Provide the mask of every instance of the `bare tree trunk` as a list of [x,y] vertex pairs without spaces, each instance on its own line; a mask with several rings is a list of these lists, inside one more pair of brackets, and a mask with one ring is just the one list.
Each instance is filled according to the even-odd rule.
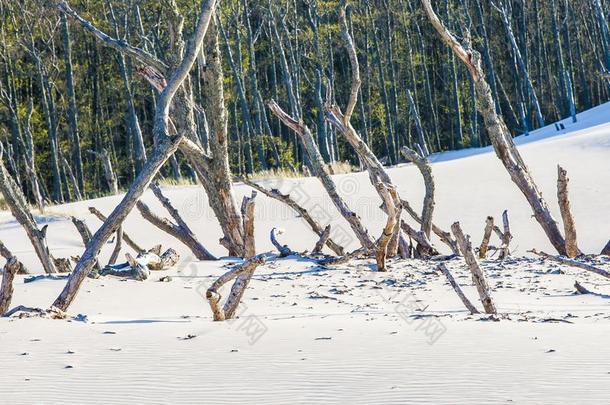
[[[0,241],[0,255],[6,259],[7,261],[13,257],[14,257],[13,253],[6,247],[2,241]],[[27,268],[22,264],[18,274],[29,274],[29,272]]]
[[280,254],[279,257],[281,258],[289,256],[295,254],[295,252],[286,245],[281,244],[277,239],[277,235],[282,233],[284,232],[274,227],[270,232],[270,239],[275,248],[277,249]]
[[494,226],[494,219],[492,216],[488,216],[486,220],[486,225],[484,231],[484,235],[481,244],[479,248],[479,259],[485,259],[487,254],[490,239]]
[[[71,218],[72,222],[77,229],[85,246],[87,246],[91,239],[91,232],[88,226],[81,220],[73,216]],[[101,269],[99,262],[96,259],[96,262],[91,273],[90,272],[90,277],[97,278]]]
[[95,156],[101,160],[102,165],[104,172],[104,176],[109,192],[114,195],[118,194],[118,183],[117,178],[114,172],[112,162],[109,154],[106,149],[102,149],[100,153],[92,150],[87,150],[87,153],[91,154]]
[[[75,298],[82,283],[90,272],[103,245],[111,235],[117,230],[167,159],[175,152],[182,141],[184,134],[178,134],[170,136],[168,125],[169,119],[169,108],[174,97],[189,73],[199,51],[216,5],[216,0],[203,0],[201,6],[201,11],[197,25],[180,64],[174,71],[168,84],[160,95],[155,116],[153,132],[155,142],[155,146],[151,155],[119,205],[115,208],[106,221],[98,230],[91,240],[64,288],[52,305],[65,312]],[[65,9],[66,4],[62,3]]]
[[[242,264],[224,274],[215,281],[207,290],[206,297],[212,310],[214,321],[222,321],[233,318],[243,295],[252,276],[257,267],[265,263],[265,256],[259,255],[249,259]],[[218,291],[222,286],[236,278],[238,278],[233,285],[230,294],[222,309],[219,304],[222,297]]]
[[108,263],[110,265],[114,264],[117,260],[121,250],[122,246],[123,235],[123,231],[122,226],[118,226],[120,227],[116,230],[115,245]]
[[[283,194],[278,189],[273,189],[269,190],[250,180],[244,178],[240,180],[245,184],[253,188],[269,197],[284,203],[294,210],[311,228],[321,239],[326,230],[314,219],[311,216],[308,211],[293,200],[289,195]],[[327,235],[325,242],[331,250],[341,257],[344,253],[344,248],[336,243],[329,237]]]
[[580,250],[577,243],[577,236],[575,223],[571,208],[568,191],[568,185],[569,179],[567,176],[567,171],[560,166],[558,166],[557,195],[562,218],[564,226],[565,240],[565,245],[566,257],[573,258],[581,254]]
[[428,160],[425,156],[425,152],[420,148],[419,153],[405,146],[401,150],[401,152],[405,158],[415,164],[421,173],[424,180],[425,188],[425,194],[421,218],[422,218],[421,229],[426,235],[429,239],[432,231],[432,222],[435,203],[435,185],[431,167]]
[[[124,230],[122,236],[123,240],[134,250],[139,254],[147,251],[141,247],[135,242],[133,240]],[[107,217],[94,207],[89,207],[89,212],[94,215],[103,222],[107,221]]]
[[7,311],[9,309],[12,298],[13,292],[13,281],[16,274],[20,272],[23,266],[16,257],[12,257],[8,259],[4,267],[2,278],[2,282],[0,286],[0,316],[3,316]]
[[378,272],[386,272],[386,258],[388,245],[395,234],[395,228],[400,224],[400,215],[401,213],[400,200],[394,187],[380,182],[375,186],[378,190],[379,194],[383,196],[384,207],[388,217],[382,234],[379,239],[376,256],[377,268]]
[[452,287],[464,305],[469,310],[471,314],[479,314],[479,312],[476,308],[466,296],[461,288],[445,264],[441,263],[438,268],[446,277],[449,283]]
[[257,191],[253,191],[250,197],[245,196],[243,199],[241,209],[241,213],[243,221],[244,236],[245,258],[250,258],[256,255],[254,232],[254,217],[255,199],[257,195]]
[[464,258],[469,269],[472,274],[473,281],[476,287],[486,313],[491,314],[496,314],[497,312],[496,308],[491,296],[491,292],[485,276],[475,256],[469,237],[465,236],[458,221],[452,225],[452,229]]
[[[311,253],[313,255],[317,255],[321,253],[324,245],[327,244],[330,237],[331,229],[331,225],[327,225],[326,227],[320,235],[319,239]],[[338,253],[336,254],[342,255],[342,253]]]
[[512,180],[524,195],[532,208],[535,217],[547,235],[551,243],[560,254],[565,254],[565,242],[556,222],[551,213],[528,168],[524,162],[503,120],[497,113],[491,90],[481,67],[480,55],[471,48],[468,36],[465,46],[461,45],[442,23],[433,10],[429,0],[421,0],[423,6],[431,23],[445,42],[465,65],[469,72],[475,85],[479,111],[483,117],[487,132],[498,157],[502,162],[509,173]]
[[305,150],[308,156],[315,175],[320,181],[326,190],[334,204],[341,214],[348,222],[363,247],[373,250],[374,246],[374,242],[367,231],[362,224],[360,219],[347,205],[337,192],[336,186],[330,175],[326,172],[325,165],[315,143],[312,135],[308,127],[302,121],[297,121],[284,112],[278,104],[273,100],[269,102],[269,108],[281,121],[298,135]]
[[[37,225],[32,215],[29,210],[26,200],[22,193],[21,189],[17,186],[0,159],[0,191],[12,214],[24,229],[46,273],[57,273],[47,246],[46,239],[46,225],[42,230],[38,229]],[[0,157],[2,154],[2,146],[0,143]]]

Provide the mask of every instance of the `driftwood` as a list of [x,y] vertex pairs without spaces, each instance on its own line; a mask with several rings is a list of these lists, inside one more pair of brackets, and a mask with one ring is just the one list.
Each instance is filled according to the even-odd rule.
[[[0,191],[12,214],[19,223],[24,229],[46,273],[50,274],[57,272],[53,263],[46,241],[46,225],[41,229],[38,228],[33,216],[30,212],[24,195],[11,176],[0,159]],[[2,156],[2,145],[0,142],[0,156]]]
[[395,234],[395,229],[399,226],[401,210],[400,205],[400,200],[396,191],[395,187],[386,184],[379,182],[381,183],[376,184],[379,194],[383,196],[384,210],[387,213],[388,217],[387,221],[380,238],[379,238],[376,255],[377,270],[380,272],[386,272],[386,260],[388,245]]
[[243,224],[244,235],[245,257],[246,258],[254,257],[256,255],[254,231],[254,217],[255,199],[257,195],[257,191],[253,191],[250,197],[244,196],[242,201],[241,212]]
[[362,223],[361,219],[349,208],[345,202],[339,195],[337,191],[336,185],[326,170],[325,165],[309,128],[301,121],[296,120],[285,112],[281,108],[275,101],[271,100],[268,105],[271,110],[283,123],[297,134],[301,142],[308,157],[315,176],[319,179],[336,207],[340,213],[346,220],[363,247],[369,249],[373,249],[375,243]]
[[112,265],[116,263],[122,247],[123,235],[122,237],[123,231],[122,225],[117,229],[115,241],[115,245],[111,254],[108,264]]
[[355,259],[366,257],[370,257],[373,251],[362,247],[354,251],[339,257],[327,257],[317,261],[317,263],[323,266],[340,265],[348,262]]
[[107,265],[99,274],[105,276],[110,275],[115,276],[132,278],[139,281],[147,279],[151,271],[158,271],[165,270],[174,266],[179,261],[179,254],[173,249],[168,249],[162,254],[160,253],[161,249],[161,245],[157,245],[148,251],[138,255],[134,259],[129,253],[125,254],[127,262],[116,265]]
[[270,232],[270,239],[275,248],[279,251],[280,255],[279,257],[286,257],[295,254],[295,252],[291,250],[288,246],[289,245],[282,245],[277,239],[277,235],[283,233],[283,231],[278,229],[274,227]]
[[[153,130],[154,148],[139,173],[137,177],[119,204],[92,238],[66,285],[52,305],[65,312],[75,298],[82,283],[94,266],[97,257],[103,245],[122,223],[130,212],[165,162],[174,154],[184,137],[185,133],[170,134],[169,121],[169,112],[172,101],[187,78],[201,48],[202,42],[215,9],[216,0],[202,1],[200,15],[184,53],[182,59],[172,73],[167,85],[159,97],[156,108]],[[62,2],[64,10],[67,3]]]
[[[139,254],[147,251],[141,247],[123,230],[122,236],[124,241],[135,251]],[[100,212],[99,210],[94,207],[89,207],[88,209],[90,213],[94,215],[103,222],[107,221],[107,217]]]
[[563,223],[564,224],[565,242],[565,247],[566,257],[573,258],[581,254],[579,247],[578,249],[576,227],[569,198],[568,189],[569,178],[567,176],[567,171],[558,165],[557,196]]
[[[253,188],[269,197],[284,203],[294,210],[310,227],[312,231],[322,238],[325,230],[316,220],[312,218],[308,211],[293,200],[289,195],[283,194],[278,189],[273,189],[269,190],[250,180],[245,178],[240,180],[245,184]],[[336,243],[329,237],[327,237],[326,244],[332,251],[338,255],[343,255],[344,251],[343,247]]]
[[0,286],[0,316],[3,316],[7,311],[10,305],[12,299],[13,291],[13,281],[16,274],[20,272],[23,266],[19,260],[15,257],[10,257],[7,261],[4,267],[2,277],[2,282]]
[[580,294],[585,294],[592,295],[607,299],[610,298],[610,295],[595,292],[585,287],[577,281],[575,281],[574,288],[575,288],[577,293]]
[[[323,231],[318,240],[311,253],[313,255],[317,255],[322,253],[322,250],[325,244],[327,244],[330,237],[331,229],[331,225],[327,225],[325,229]],[[342,256],[342,250],[341,248],[341,253],[337,253]]]
[[472,278],[477,290],[486,313],[491,314],[496,314],[497,312],[495,305],[491,296],[491,292],[484,273],[477,260],[469,238],[463,232],[458,221],[452,225],[452,230],[464,258],[469,269],[472,274]]
[[72,272],[72,264],[69,258],[54,258],[52,257],[55,267],[58,273],[68,273]]
[[461,288],[447,267],[444,263],[440,263],[437,268],[445,275],[449,283],[452,287],[464,305],[469,310],[471,314],[477,314],[480,312],[476,308],[466,296]]
[[[220,276],[208,289],[206,293],[206,297],[212,310],[214,321],[221,321],[233,318],[243,295],[252,276],[257,267],[265,263],[265,258],[262,254],[250,258],[242,264]],[[236,280],[226,301],[221,309],[220,305],[221,296],[218,290],[233,279],[237,279]]]
[[562,264],[572,267],[578,268],[597,274],[606,278],[610,278],[610,271],[605,270],[586,263],[581,262],[576,260],[560,256],[556,256],[548,254],[542,251],[538,251],[535,249],[528,251],[543,258]]
[[[15,257],[10,250],[6,247],[2,241],[0,241],[0,255],[6,259],[7,261],[14,257]],[[29,274],[29,271],[22,263],[17,274]]]
[[420,0],[430,22],[442,39],[452,50],[455,55],[466,67],[473,81],[477,101],[476,105],[483,119],[490,140],[498,157],[510,175],[511,179],[523,194],[530,205],[536,219],[559,254],[565,254],[565,242],[557,223],[553,217],[548,206],[515,144],[509,131],[503,119],[498,114],[491,89],[481,66],[481,55],[471,47],[470,34],[466,31],[464,35],[464,44],[460,43],[441,21],[433,9],[430,0]]
[[494,226],[494,219],[492,216],[488,216],[486,220],[486,225],[484,231],[484,235],[481,244],[479,248],[479,259],[485,259],[489,248],[489,243]]

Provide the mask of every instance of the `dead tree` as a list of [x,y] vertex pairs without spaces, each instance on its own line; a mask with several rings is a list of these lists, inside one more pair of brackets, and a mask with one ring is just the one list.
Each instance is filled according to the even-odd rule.
[[[73,216],[71,218],[72,222],[76,228],[80,235],[84,245],[87,246],[92,236],[91,232],[89,228],[85,223],[85,222]],[[96,259],[96,262],[89,276],[92,278],[97,278],[101,269],[100,263]]]
[[[12,214],[24,229],[46,273],[50,274],[57,272],[48,249],[46,241],[46,226],[39,230],[32,215],[29,210],[25,197],[22,192],[6,169],[0,158],[0,191]],[[2,156],[2,144],[0,144],[0,156]]]
[[336,207],[340,213],[346,220],[363,247],[373,250],[375,244],[358,216],[350,209],[342,198],[338,194],[335,183],[326,170],[326,165],[325,165],[309,128],[302,122],[296,120],[287,114],[274,100],[269,101],[269,108],[283,123],[297,134],[306,152],[315,176],[319,179]]
[[484,231],[484,235],[481,244],[479,248],[479,259],[485,259],[486,257],[492,232],[494,228],[494,219],[492,216],[488,216],[486,220],[486,225]]
[[[0,255],[6,259],[7,261],[12,258],[15,257],[11,251],[6,247],[2,241],[0,241]],[[22,264],[19,270],[18,274],[29,274],[29,272],[27,268]]]
[[569,179],[567,175],[567,171],[558,165],[557,196],[563,223],[564,224],[565,242],[565,247],[566,257],[573,258],[581,254],[580,250],[577,243],[577,236],[575,223],[571,208],[568,191],[568,185]]
[[451,228],[459,246],[461,252],[472,275],[472,278],[480,297],[480,299],[487,314],[496,314],[497,312],[496,308],[491,296],[491,291],[483,271],[480,267],[471,244],[470,238],[465,235],[464,234],[460,226],[459,222],[455,222]]
[[[122,200],[109,216],[107,221],[101,226],[92,238],[71,275],[65,287],[52,305],[65,312],[76,296],[81,284],[90,272],[103,245],[122,223],[151,182],[159,170],[179,146],[185,134],[183,133],[170,134],[169,125],[169,110],[173,99],[187,77],[195,60],[201,49],[201,45],[216,5],[216,0],[203,0],[201,6],[201,10],[197,24],[178,67],[172,73],[171,78],[158,99],[154,121],[153,133],[155,144],[153,150],[142,169]],[[66,2],[61,2],[59,6],[63,5],[65,10]]]
[[[206,297],[212,310],[214,321],[223,321],[234,317],[240,302],[252,276],[257,267],[265,263],[265,258],[262,254],[250,258],[240,265],[224,274],[215,281],[208,289],[206,293]],[[222,297],[219,292],[219,289],[235,278],[236,280],[232,287],[229,295],[221,309],[220,305],[220,301]]]
[[449,283],[452,287],[464,305],[469,310],[471,314],[479,314],[479,312],[476,308],[466,296],[461,288],[445,264],[441,263],[437,268],[445,275]]
[[464,45],[460,44],[454,36],[445,26],[438,17],[433,9],[429,0],[421,0],[424,9],[431,23],[442,39],[453,51],[456,56],[464,63],[474,83],[478,109],[482,116],[491,142],[498,157],[508,172],[512,180],[523,194],[533,210],[534,216],[541,226],[552,244],[561,255],[565,254],[565,242],[557,223],[551,213],[547,204],[520,154],[504,121],[498,114],[491,90],[481,66],[481,55],[471,47],[469,35],[466,36]]
[[[330,237],[331,229],[331,225],[327,225],[326,227],[320,236],[319,239],[313,249],[311,253],[313,255],[320,255],[325,244],[327,244]],[[337,253],[336,251],[337,254],[342,255],[342,253]]]
[[395,229],[399,226],[401,210],[400,205],[400,200],[396,191],[395,187],[379,182],[376,186],[378,190],[379,194],[383,196],[384,211],[387,213],[387,221],[381,236],[378,241],[377,246],[376,260],[378,272],[386,272],[386,259],[388,246],[392,238],[395,234]]
[[507,210],[505,210],[502,215],[503,223],[503,231],[497,226],[493,226],[493,231],[497,234],[501,241],[501,246],[499,250],[500,251],[499,258],[501,260],[503,260],[510,256],[510,243],[513,237],[510,228],[510,224]]
[[216,260],[216,257],[209,252],[198,240],[188,225],[183,219],[176,208],[172,205],[170,201],[162,192],[158,184],[153,182],[150,187],[157,198],[175,221],[174,223],[166,218],[161,218],[154,214],[145,203],[139,201],[137,207],[143,217],[156,226],[185,244],[192,252],[198,260]]
[[17,258],[13,256],[7,260],[3,270],[2,278],[2,282],[0,286],[0,316],[4,316],[10,306],[12,298],[13,292],[13,282],[15,275],[21,272],[23,266]]
[[[342,0],[339,9],[339,19],[343,41],[349,57],[351,68],[351,86],[349,99],[344,113],[339,106],[330,104],[326,108],[326,118],[337,131],[343,136],[356,152],[361,162],[368,172],[371,183],[378,192],[378,193],[383,202],[386,194],[376,185],[380,182],[384,183],[389,186],[393,186],[392,181],[381,163],[360,136],[351,123],[351,118],[357,103],[361,84],[360,71],[356,50],[348,25],[346,16],[348,0]],[[390,251],[395,251],[394,246],[406,246],[406,241],[400,232],[400,226],[391,238],[394,242],[389,241],[391,247]],[[399,214],[402,209],[398,203]],[[398,237],[402,239],[401,243],[398,242]],[[390,213],[386,212],[390,218]]]
[[[453,254],[459,255],[459,249],[455,240],[449,232],[443,230],[432,222],[432,231],[438,236],[441,241],[449,247]],[[417,223],[421,225],[423,221],[421,217],[410,205],[408,201],[402,199],[401,203],[403,210],[409,214]],[[401,227],[403,226],[401,223]]]
[[[122,235],[123,240],[138,254],[145,252],[146,250],[141,247],[123,230]],[[96,216],[100,221],[105,222],[108,218],[99,211],[99,210],[94,207],[89,207],[88,209],[90,213]]]
[[296,253],[288,247],[288,245],[283,245],[278,241],[277,236],[278,234],[282,234],[284,232],[274,227],[270,232],[270,239],[275,248],[277,249],[280,254],[279,256],[280,258],[290,256],[294,254]]
[[597,274],[606,278],[610,278],[610,271],[605,270],[586,263],[581,262],[576,260],[567,258],[560,256],[556,256],[548,254],[544,252],[535,249],[528,251],[543,258],[565,265],[578,268]]
[[106,149],[102,149],[100,153],[92,150],[87,150],[87,154],[88,153],[100,159],[103,168],[104,178],[109,191],[112,194],[118,194],[118,181],[115,173],[113,169],[112,161],[111,161],[109,153]]
[[116,234],[115,241],[115,245],[111,254],[111,256],[108,262],[108,264],[112,265],[112,264],[116,263],[117,260],[121,250],[122,246],[123,237],[122,236],[123,232],[122,225],[117,229]]
[[[312,218],[308,211],[291,198],[290,195],[284,194],[276,189],[267,189],[248,179],[244,178],[240,180],[245,184],[253,188],[267,196],[276,200],[284,203],[294,210],[310,227],[314,233],[316,233],[322,240],[325,230],[316,220]],[[336,243],[329,237],[330,233],[326,238],[325,243],[333,252],[340,256],[344,255],[344,248]]]
[[254,231],[254,217],[255,199],[257,195],[257,191],[253,191],[250,197],[244,196],[242,201],[241,212],[243,223],[245,254],[245,258],[253,257],[256,255]]

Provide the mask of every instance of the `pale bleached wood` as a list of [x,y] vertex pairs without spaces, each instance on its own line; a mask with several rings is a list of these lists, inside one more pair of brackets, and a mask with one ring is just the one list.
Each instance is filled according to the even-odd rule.
[[254,219],[255,199],[257,195],[257,191],[253,191],[250,197],[244,196],[242,203],[241,211],[243,223],[244,235],[245,258],[255,257],[256,253],[254,231]]
[[[206,297],[211,308],[214,321],[222,321],[233,318],[249,282],[253,274],[257,267],[265,263],[266,260],[264,255],[259,255],[250,258],[243,263],[220,276],[208,289],[206,293]],[[220,307],[220,301],[222,297],[219,292],[220,288],[234,279],[237,279],[234,284],[228,297],[223,307]]]
[[[246,178],[242,178],[241,181],[245,184],[253,188],[269,197],[284,203],[292,209],[309,225],[313,232],[317,234],[321,239],[324,234],[325,230],[309,213],[305,208],[301,206],[288,195],[282,193],[276,189],[268,189]],[[344,254],[344,248],[335,242],[330,237],[326,237],[326,245],[335,253],[340,256]]]
[[13,282],[15,275],[21,271],[22,265],[17,258],[13,256],[7,260],[3,270],[2,278],[2,282],[0,286],[0,316],[4,316],[10,306],[12,300],[13,290]]
[[157,104],[153,126],[154,148],[142,169],[119,204],[113,211],[91,239],[64,288],[52,305],[65,312],[75,298],[82,283],[91,271],[95,263],[101,248],[122,223],[163,165],[178,148],[185,134],[177,134],[170,137],[169,124],[169,111],[174,97],[188,76],[196,57],[199,52],[210,21],[214,12],[216,4],[215,0],[202,1],[199,18],[180,63],[172,73],[168,84],[160,95]]
[[489,243],[494,226],[494,219],[492,216],[488,216],[486,220],[486,225],[484,231],[483,239],[479,248],[479,259],[486,259],[487,253],[489,247]]
[[280,254],[279,257],[286,257],[295,254],[295,252],[291,250],[288,246],[289,245],[282,244],[278,241],[277,237],[278,235],[283,233],[283,231],[278,229],[274,227],[274,228],[271,229],[270,234],[270,239],[275,248],[277,249]]
[[569,198],[568,187],[569,179],[567,175],[567,171],[558,165],[557,196],[563,223],[564,227],[566,257],[573,258],[581,254],[580,249],[578,248],[576,227]]
[[469,310],[471,314],[478,314],[479,312],[469,299],[466,296],[460,286],[455,279],[447,267],[444,263],[440,263],[437,268],[443,273],[454,290],[464,305]]
[[491,291],[486,279],[485,275],[477,260],[469,238],[463,232],[459,223],[460,222],[455,222],[451,228],[454,235],[458,243],[461,252],[472,275],[473,282],[477,288],[478,293],[486,313],[491,314],[496,314],[497,311],[491,295]]
[[[327,244],[330,237],[331,229],[331,225],[327,225],[326,227],[320,236],[319,239],[313,249],[311,253],[312,255],[316,255],[321,254],[323,248],[325,244]],[[337,253],[342,256],[342,250],[341,253]]]
[[[138,244],[123,230],[123,235],[122,233],[123,240],[138,254],[143,253],[147,251]],[[89,207],[88,209],[90,213],[94,215],[103,222],[107,221],[107,217],[100,212],[97,208],[93,207]]]
[[508,172],[513,182],[523,194],[530,205],[536,219],[557,251],[561,254],[565,254],[565,242],[557,223],[553,217],[548,206],[515,144],[509,131],[504,121],[497,112],[491,89],[481,66],[481,55],[471,48],[469,32],[465,32],[465,42],[463,46],[440,20],[432,7],[430,0],[421,0],[422,5],[432,25],[446,44],[451,48],[454,53],[464,64],[470,74],[474,84],[477,101],[477,107],[483,119],[490,140],[498,157]]
[[[84,221],[83,221],[73,216],[72,215],[71,220],[76,228],[80,235],[84,245],[87,246],[92,236],[91,232],[89,228]],[[90,278],[98,278],[101,267],[97,259],[90,274]]]
[[315,175],[320,181],[337,209],[349,224],[351,228],[363,247],[372,250],[375,244],[359,217],[353,212],[339,195],[334,182],[326,170],[325,165],[309,128],[302,122],[296,120],[285,112],[275,101],[271,100],[268,105],[270,109],[283,123],[297,134],[308,156]]
[[[5,245],[1,240],[0,243],[0,255],[6,259],[7,261],[15,256]],[[28,274],[30,273],[28,269],[22,264],[19,270],[18,274]]]
[[387,248],[390,241],[395,233],[395,228],[399,226],[400,218],[400,200],[396,191],[395,187],[379,182],[376,186],[380,195],[382,195],[385,209],[384,210],[388,216],[386,224],[380,237],[377,244],[376,260],[377,266],[377,271],[382,272],[386,272],[386,264]]
[[425,187],[425,193],[421,217],[422,219],[421,224],[422,230],[426,235],[430,239],[432,231],[433,215],[435,204],[435,187],[434,178],[430,164],[426,156],[421,153],[404,146],[401,150],[402,155],[416,166],[422,175]]
[[543,258],[565,265],[572,267],[578,268],[594,273],[606,278],[610,278],[610,271],[585,263],[572,259],[561,256],[557,256],[551,255],[542,251],[538,251],[535,249],[533,249],[528,251]]

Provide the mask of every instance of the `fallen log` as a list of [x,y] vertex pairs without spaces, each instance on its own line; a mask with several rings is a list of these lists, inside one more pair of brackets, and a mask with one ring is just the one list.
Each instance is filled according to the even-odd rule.
[[158,245],[148,251],[139,255],[135,258],[128,253],[126,255],[126,262],[119,264],[107,265],[100,273],[101,277],[109,275],[130,278],[139,281],[146,280],[150,274],[150,271],[158,271],[165,270],[174,266],[179,261],[179,254],[173,249],[167,249],[162,255],[160,252],[161,245]]
[[580,262],[576,260],[567,258],[560,256],[554,256],[546,253],[542,251],[538,251],[535,249],[529,250],[529,252],[546,259],[562,264],[572,267],[578,268],[597,274],[606,278],[610,278],[610,272],[606,270],[602,269],[586,263]]
[[484,273],[477,260],[469,238],[463,232],[459,223],[460,222],[455,222],[451,228],[456,239],[461,252],[472,275],[473,281],[476,287],[480,297],[480,299],[487,314],[496,314],[497,312],[495,305],[491,296],[491,292]]
[[[237,308],[253,274],[257,267],[265,263],[265,259],[264,255],[259,255],[250,258],[240,265],[227,272],[218,278],[208,289],[206,293],[206,297],[212,311],[214,321],[223,321],[228,319],[232,319],[235,315]],[[222,297],[218,291],[223,286],[235,278],[236,280],[226,301],[222,308],[220,306],[220,301]]]
[[452,287],[464,305],[469,310],[471,314],[477,314],[480,312],[476,308],[466,296],[461,288],[447,267],[444,263],[440,263],[437,268],[445,275],[449,283]]

